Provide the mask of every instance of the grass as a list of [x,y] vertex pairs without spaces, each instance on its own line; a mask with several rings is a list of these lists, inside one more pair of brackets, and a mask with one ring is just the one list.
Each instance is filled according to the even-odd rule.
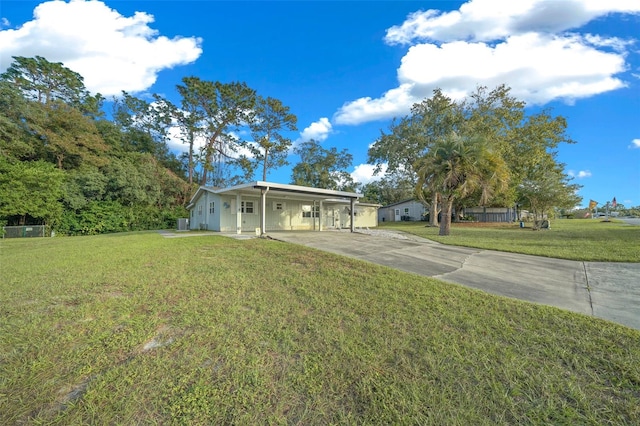
[[165,239],[155,233],[130,233],[87,237],[7,240],[0,244],[0,424],[378,424],[640,424],[640,332],[599,319],[495,296],[451,284],[281,242],[259,239],[239,241],[217,236]]
[[627,262],[635,263],[640,262],[640,226],[632,226],[616,221],[558,219],[551,221],[551,228],[546,230],[533,231],[529,223],[524,229],[513,223],[452,223],[451,235],[443,237],[438,235],[439,228],[425,226],[427,222],[386,222],[381,228],[395,229],[447,244],[565,259],[582,261]]

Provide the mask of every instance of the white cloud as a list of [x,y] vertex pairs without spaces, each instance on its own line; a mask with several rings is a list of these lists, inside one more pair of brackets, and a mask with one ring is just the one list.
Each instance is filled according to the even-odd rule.
[[404,24],[388,29],[386,41],[390,43],[405,44],[418,40],[426,41],[410,46],[397,71],[398,86],[387,91],[378,98],[365,97],[345,103],[334,115],[335,124],[355,124],[407,114],[413,104],[431,96],[434,89],[439,88],[449,97],[459,100],[474,91],[479,84],[490,89],[504,83],[510,87],[512,95],[530,104],[544,104],[557,99],[571,104],[577,100],[625,87],[626,83],[616,76],[627,70],[626,53],[633,41],[591,34],[565,33],[567,29],[580,27],[591,20],[612,13],[640,13],[640,1],[613,1],[609,2],[568,0],[563,1],[529,0],[472,0],[455,11],[444,13],[434,10],[416,12],[408,17]]
[[568,176],[580,179],[587,178],[592,176],[592,173],[588,170],[580,171],[576,172],[572,170],[567,171]]
[[368,121],[383,119],[406,114],[412,105],[419,100],[412,92],[414,85],[410,83],[405,84],[401,84],[400,87],[387,91],[381,98],[375,99],[368,97],[361,98],[351,102],[346,103],[334,114],[334,120],[336,124],[357,124]]
[[305,142],[313,139],[318,142],[321,142],[327,139],[327,138],[332,131],[332,125],[327,117],[322,117],[317,121],[312,123],[301,132],[300,136],[296,142]]
[[94,93],[99,92],[106,96],[119,94],[123,90],[130,92],[144,91],[155,83],[158,73],[164,69],[193,62],[202,54],[201,39],[194,37],[179,37],[170,38],[160,35],[148,25],[154,21],[153,16],[139,11],[127,18],[99,1],[76,0],[71,2],[51,1],[42,3],[34,9],[34,19],[17,28],[0,31],[0,62],[6,68],[11,62],[11,56],[42,56],[52,62],[61,62],[84,77],[87,88]]
[[355,182],[365,184],[382,179],[382,178],[386,172],[387,167],[385,163],[381,167],[381,171],[377,175],[373,175],[377,166],[369,164],[361,164],[356,166],[354,170],[351,174],[351,176]]
[[629,145],[629,148],[634,149],[640,148],[640,138],[637,138],[632,140],[631,145]]
[[613,0],[604,2],[600,0],[564,0],[560,1],[538,0],[471,0],[464,4],[457,10],[444,13],[438,10],[419,11],[409,15],[403,24],[388,28],[385,41],[390,44],[409,44],[417,40],[442,41],[468,40],[473,41],[491,41],[529,32],[556,33],[580,27],[594,19],[613,13],[640,13],[640,3],[636,0]]
[[3,17],[1,18],[0,19],[0,28],[3,27],[10,27],[11,25],[11,24],[8,19],[7,19]]
[[599,47],[610,47],[614,50],[618,52],[624,53],[628,48],[634,44],[634,40],[626,40],[616,37],[602,37],[598,35],[586,34],[584,36],[585,41],[594,46]]

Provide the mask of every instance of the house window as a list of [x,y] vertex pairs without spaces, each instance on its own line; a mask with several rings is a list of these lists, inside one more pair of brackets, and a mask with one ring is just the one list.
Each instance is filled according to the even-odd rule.
[[406,216],[407,215],[409,214],[409,208],[404,208],[404,212]]
[[215,202],[210,202],[209,205],[209,213],[212,214],[215,212]]
[[241,213],[253,214],[255,212],[254,209],[254,202],[252,201],[242,201],[241,204]]
[[319,206],[303,205],[302,208],[302,216],[303,218],[320,217],[320,210]]
[[201,204],[198,207],[198,215],[200,216],[202,215],[203,207]]

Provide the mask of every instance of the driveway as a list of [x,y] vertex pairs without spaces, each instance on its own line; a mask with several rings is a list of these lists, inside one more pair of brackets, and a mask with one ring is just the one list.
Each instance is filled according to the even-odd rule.
[[640,330],[640,263],[614,263],[573,261],[471,248],[444,245],[407,234],[384,230],[372,230],[365,233],[355,233],[335,231],[313,232],[272,232],[268,234],[273,239],[306,246],[387,266],[407,272],[414,273],[482,290],[494,294],[557,307],[613,321]]

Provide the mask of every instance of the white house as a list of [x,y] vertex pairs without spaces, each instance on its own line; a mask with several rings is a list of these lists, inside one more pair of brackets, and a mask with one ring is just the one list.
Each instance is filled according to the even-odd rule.
[[428,211],[427,207],[422,203],[413,199],[409,199],[381,207],[378,211],[378,218],[379,222],[408,221],[420,221]]
[[205,229],[223,232],[256,232],[262,235],[269,231],[282,230],[300,230],[349,229],[353,232],[358,227],[377,227],[377,216],[378,204],[361,203],[357,201],[362,195],[357,193],[322,189],[293,185],[257,181],[223,189],[219,189],[201,186],[195,193],[187,207],[190,212],[189,228],[193,230],[198,229]]

